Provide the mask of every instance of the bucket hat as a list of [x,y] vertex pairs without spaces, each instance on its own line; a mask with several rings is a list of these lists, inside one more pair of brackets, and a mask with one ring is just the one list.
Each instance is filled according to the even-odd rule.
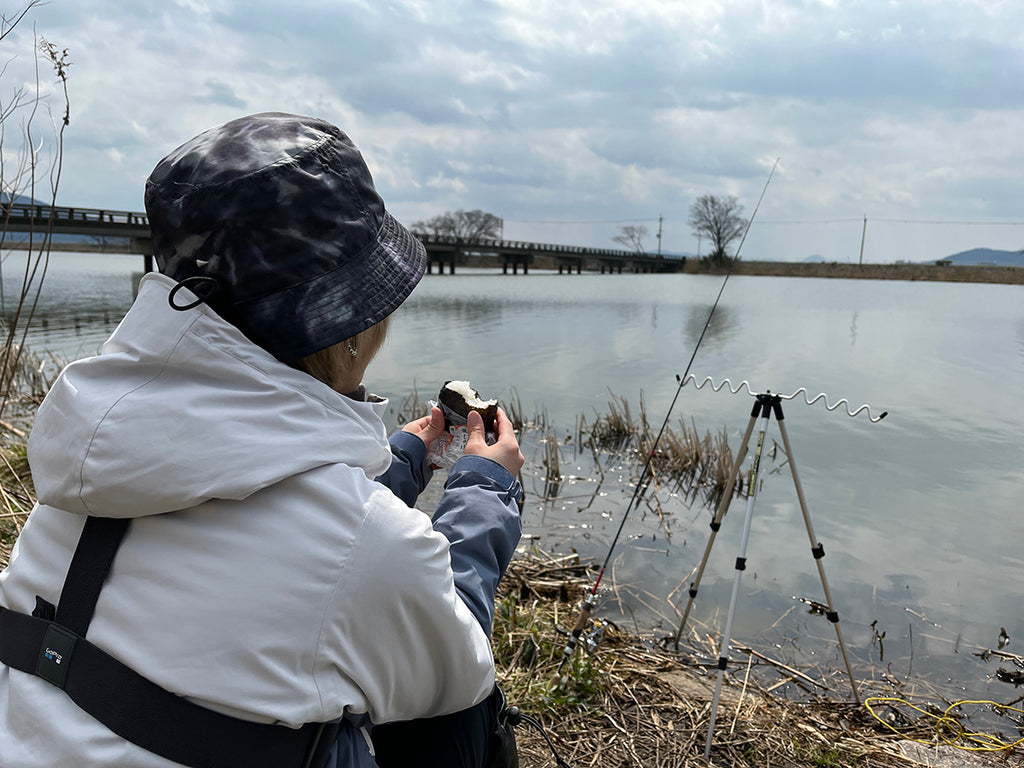
[[[427,257],[422,243],[387,212],[359,150],[344,132],[324,120],[282,113],[261,113],[237,119],[206,131],[177,148],[157,164],[146,183],[145,198],[157,268],[187,288],[253,341],[287,364],[353,336],[384,319],[403,302],[424,274]],[[189,308],[182,297],[171,293],[171,305],[180,310]]]

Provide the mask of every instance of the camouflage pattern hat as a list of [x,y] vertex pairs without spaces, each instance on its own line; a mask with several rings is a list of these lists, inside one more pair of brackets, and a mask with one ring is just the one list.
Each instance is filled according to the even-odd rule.
[[[426,254],[422,244],[386,211],[362,156],[344,132],[323,120],[280,113],[264,113],[241,118],[206,131],[172,152],[158,164],[146,182],[145,201],[158,269],[191,290],[250,339],[287,364],[351,337],[384,319],[404,301],[425,272]],[[182,310],[181,299],[171,295],[171,305]]]

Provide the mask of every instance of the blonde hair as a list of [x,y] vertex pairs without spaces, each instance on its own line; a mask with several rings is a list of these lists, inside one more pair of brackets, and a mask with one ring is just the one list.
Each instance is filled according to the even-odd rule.
[[297,360],[296,366],[320,381],[339,391],[340,382],[346,379],[345,375],[351,372],[360,364],[364,362],[368,363],[377,353],[386,339],[390,321],[390,315],[378,323],[350,338]]

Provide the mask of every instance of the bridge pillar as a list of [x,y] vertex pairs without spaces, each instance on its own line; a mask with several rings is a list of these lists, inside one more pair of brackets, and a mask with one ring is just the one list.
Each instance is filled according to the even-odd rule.
[[572,274],[575,266],[576,274],[581,274],[583,261],[582,257],[556,257],[555,261],[558,269],[558,273],[563,274],[563,268],[566,274]]
[[502,273],[507,275],[510,265],[512,270],[512,275],[517,275],[520,266],[522,266],[523,274],[528,274],[528,269],[529,255],[524,256],[516,254],[510,254],[502,256]]
[[445,274],[445,263],[449,263],[449,270],[450,274],[455,274],[455,265],[456,255],[453,253],[437,253],[428,256],[427,273],[432,275],[435,262],[437,264],[439,276]]

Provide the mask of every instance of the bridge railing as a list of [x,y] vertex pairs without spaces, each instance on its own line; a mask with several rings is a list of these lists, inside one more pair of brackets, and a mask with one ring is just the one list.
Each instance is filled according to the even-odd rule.
[[660,254],[624,250],[553,244],[491,238],[465,238],[448,235],[413,233],[426,245],[450,245],[465,248],[477,248],[485,250],[531,251],[537,253],[547,253],[573,255],[592,255],[631,259],[637,258],[678,260],[684,257],[673,254]]
[[[0,227],[5,222],[17,222],[22,229],[27,226],[46,225],[53,216],[54,223],[59,227],[73,230],[75,224],[86,224],[84,234],[95,233],[96,225],[109,225],[134,231],[125,232],[124,236],[148,236],[148,232],[139,232],[150,228],[146,213],[89,208],[53,206],[35,203],[0,202]],[[413,233],[427,246],[440,246],[449,245],[457,248],[556,255],[595,256],[620,259],[671,260],[677,261],[685,257],[674,254],[660,254],[614,249],[489,238],[470,238],[422,233]],[[122,234],[115,230],[107,234]]]
[[52,216],[56,222],[83,222],[107,224],[117,224],[148,227],[148,218],[145,213],[73,207],[52,206],[40,204],[8,203],[0,203],[0,220],[15,219],[45,222]]

